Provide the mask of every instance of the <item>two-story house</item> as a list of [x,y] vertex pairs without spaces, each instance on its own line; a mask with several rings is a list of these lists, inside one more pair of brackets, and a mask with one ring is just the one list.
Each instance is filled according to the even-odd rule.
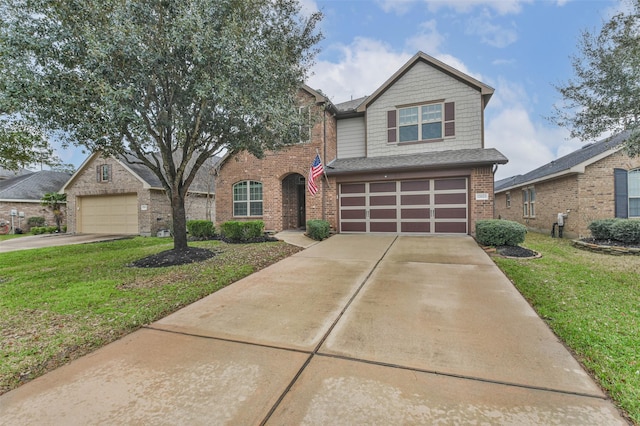
[[[310,101],[315,112],[310,141],[267,154],[262,160],[244,152],[231,155],[221,163],[216,183],[216,221],[255,219],[264,220],[266,229],[273,231],[303,227],[308,219],[326,219],[337,232],[398,233],[449,233],[472,234],[476,220],[493,218],[493,178],[495,167],[508,161],[499,151],[484,147],[484,110],[494,89],[420,51],[370,96],[334,105],[321,94],[306,86],[301,89],[302,97]],[[313,195],[305,190],[307,174],[317,152],[325,162],[326,175],[317,181],[319,191]]]

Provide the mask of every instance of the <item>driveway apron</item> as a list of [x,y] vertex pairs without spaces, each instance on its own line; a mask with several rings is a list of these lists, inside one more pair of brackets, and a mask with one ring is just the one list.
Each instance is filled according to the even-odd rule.
[[0,397],[0,424],[182,424],[367,425],[484,423],[491,424],[626,424],[609,400],[471,237],[427,237],[355,235],[340,234],[252,275],[126,337]]

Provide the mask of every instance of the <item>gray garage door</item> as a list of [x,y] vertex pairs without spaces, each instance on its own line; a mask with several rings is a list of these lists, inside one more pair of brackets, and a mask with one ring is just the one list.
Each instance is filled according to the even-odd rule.
[[339,191],[340,221],[340,232],[381,233],[423,233],[427,234],[444,233],[468,234],[468,179],[464,177],[452,178],[377,182],[349,183],[341,184]]

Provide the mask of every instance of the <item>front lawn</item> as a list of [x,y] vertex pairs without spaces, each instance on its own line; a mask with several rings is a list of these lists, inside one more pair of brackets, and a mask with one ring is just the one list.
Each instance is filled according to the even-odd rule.
[[164,268],[133,268],[128,266],[131,262],[171,248],[173,244],[170,239],[138,237],[134,239],[3,253],[0,257],[0,395],[27,381],[110,342],[144,325],[161,318],[233,282],[300,250],[283,242],[248,244],[228,244],[218,241],[196,242],[189,245],[210,249],[218,252],[216,256],[204,262]]
[[542,234],[528,233],[523,245],[542,254],[542,258],[533,260],[508,259],[495,257],[495,261],[553,330],[575,353],[580,361],[609,393],[618,405],[627,412],[636,424],[640,423],[640,256],[614,256],[575,249],[567,239],[554,239]]

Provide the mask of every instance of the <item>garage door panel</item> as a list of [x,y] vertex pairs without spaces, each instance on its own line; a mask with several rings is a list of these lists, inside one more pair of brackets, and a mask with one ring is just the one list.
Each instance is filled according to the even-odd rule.
[[345,223],[341,223],[341,228],[343,232],[365,232],[367,231],[365,222],[343,222]]
[[366,204],[366,197],[362,196],[364,197],[345,197],[341,199],[341,206],[365,206]]
[[467,193],[454,193],[452,194],[436,194],[434,197],[434,201],[436,205],[449,204],[461,204],[466,205],[467,201]]
[[464,222],[435,222],[435,233],[467,233],[466,221]]
[[430,209],[425,208],[421,209],[401,209],[401,219],[426,219],[430,218]]
[[370,212],[370,219],[396,219],[397,217],[397,211],[394,207],[394,209],[372,209]]
[[453,179],[438,179],[434,181],[434,188],[436,191],[447,190],[454,190],[458,189],[462,190],[466,190],[466,178],[455,178]]
[[428,191],[431,185],[429,180],[422,181],[401,181],[401,192],[422,191]]
[[103,196],[89,196],[80,198],[80,221],[78,231],[85,233],[99,233],[138,234],[138,206],[137,197],[134,193],[125,195]]
[[430,233],[430,229],[431,225],[429,222],[409,222],[403,221],[401,224],[401,232],[406,233]]
[[397,231],[397,226],[396,222],[371,222],[370,225],[370,232],[385,232],[396,233]]
[[466,219],[467,215],[467,208],[435,208],[435,219]]
[[363,183],[361,184],[342,184],[341,187],[341,193],[344,194],[353,194],[353,193],[357,194],[364,193],[365,191],[365,184]]
[[397,202],[397,197],[394,195],[389,195],[385,196],[371,196],[369,200],[371,206],[395,206]]
[[365,219],[366,217],[366,210],[342,210],[341,214],[341,218],[344,219]]
[[382,192],[395,192],[396,190],[396,182],[383,182],[381,183],[371,183],[369,188],[369,192],[373,193]]
[[418,195],[401,195],[401,206],[416,205],[430,205],[430,196],[427,194],[420,194]]

